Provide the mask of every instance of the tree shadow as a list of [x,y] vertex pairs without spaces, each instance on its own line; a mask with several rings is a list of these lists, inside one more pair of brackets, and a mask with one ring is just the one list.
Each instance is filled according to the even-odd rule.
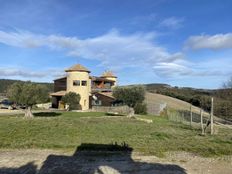
[[40,112],[32,114],[36,117],[54,117],[62,115],[60,114],[62,113],[52,112]]
[[30,162],[18,168],[0,168],[0,174],[36,174],[37,170],[37,166],[32,162]]
[[[22,170],[23,167],[30,169],[30,163],[17,169],[6,169],[0,168],[0,173],[9,174],[57,174],[145,174],[159,174],[163,173],[176,174],[186,174],[185,169],[177,165],[169,164],[152,163],[144,162],[132,159],[132,153],[133,149],[126,144],[119,145],[115,144],[82,144],[78,146],[76,150],[72,156],[58,155],[49,155],[43,164],[39,171],[36,171],[36,166],[34,166],[35,171],[31,170],[27,172],[27,170]],[[11,173],[11,171],[19,171],[15,173]]]

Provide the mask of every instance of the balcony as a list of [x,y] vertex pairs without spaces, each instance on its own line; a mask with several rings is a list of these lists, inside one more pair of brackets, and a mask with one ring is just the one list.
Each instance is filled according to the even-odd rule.
[[107,92],[112,92],[111,86],[105,85],[99,86],[93,85],[95,86],[92,86],[91,90],[92,88],[92,92],[104,92],[102,91]]

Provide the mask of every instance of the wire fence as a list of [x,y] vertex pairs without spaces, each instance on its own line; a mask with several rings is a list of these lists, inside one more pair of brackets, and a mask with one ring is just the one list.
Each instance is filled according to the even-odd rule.
[[[165,109],[164,114],[168,119],[168,120],[183,124],[188,125],[191,127],[198,128],[202,130],[202,134],[205,134],[207,130],[205,130],[209,127],[211,127],[211,117],[210,113],[204,111],[199,108],[198,112],[197,110],[192,111],[191,106],[190,104],[190,109],[188,110],[177,110],[179,111],[172,109]],[[214,127],[212,128],[214,133],[217,133],[218,131],[218,127],[228,128],[232,129],[232,122],[228,121],[224,119],[213,116],[212,120],[213,122]]]

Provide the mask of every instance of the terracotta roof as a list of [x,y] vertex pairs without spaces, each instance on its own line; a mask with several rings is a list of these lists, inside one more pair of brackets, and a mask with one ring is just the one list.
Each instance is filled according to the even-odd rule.
[[106,79],[102,77],[90,76],[90,79],[93,81],[103,81],[110,82],[114,82],[114,80],[112,80]]
[[79,64],[77,64],[65,70],[66,72],[75,71],[87,72],[90,73],[90,71],[86,68],[83,66]]
[[66,77],[62,77],[52,80],[55,81],[63,79],[66,79],[68,77],[64,76]]
[[105,71],[102,75],[101,77],[113,77],[117,78],[113,73],[112,71]]
[[60,91],[52,93],[51,92],[50,96],[63,96],[68,92],[64,91]]

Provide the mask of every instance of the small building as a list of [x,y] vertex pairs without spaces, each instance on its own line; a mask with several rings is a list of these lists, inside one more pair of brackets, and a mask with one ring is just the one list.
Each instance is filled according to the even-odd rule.
[[55,108],[59,108],[61,109],[65,107],[61,101],[62,96],[69,92],[74,92],[80,95],[81,99],[80,100],[81,109],[83,110],[87,110],[91,108],[93,106],[111,106],[115,99],[112,95],[112,90],[117,84],[117,78],[111,71],[107,71],[102,74],[102,76],[98,77],[94,76],[90,76],[90,72],[91,73],[88,69],[83,66],[79,64],[77,64],[65,70],[67,76],[57,79],[54,80],[54,93],[51,94],[52,98],[52,107]]

